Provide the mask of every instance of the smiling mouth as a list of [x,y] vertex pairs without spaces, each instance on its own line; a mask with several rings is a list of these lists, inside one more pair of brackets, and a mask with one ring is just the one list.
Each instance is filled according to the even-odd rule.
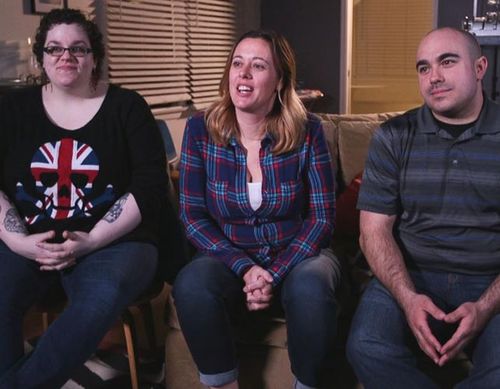
[[248,86],[243,85],[239,85],[237,88],[237,91],[240,93],[249,93],[253,91],[253,88]]
[[442,89],[434,89],[430,91],[430,95],[433,96],[439,96],[450,91],[450,89],[444,89],[440,88]]

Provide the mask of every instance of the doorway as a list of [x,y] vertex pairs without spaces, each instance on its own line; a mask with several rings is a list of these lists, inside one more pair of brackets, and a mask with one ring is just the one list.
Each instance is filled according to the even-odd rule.
[[344,57],[342,61],[341,83],[343,90],[340,109],[345,113],[366,113],[396,111],[403,111],[421,105],[422,101],[418,89],[415,67],[415,55],[418,44],[423,35],[436,26],[437,0],[343,0],[343,43],[342,53]]

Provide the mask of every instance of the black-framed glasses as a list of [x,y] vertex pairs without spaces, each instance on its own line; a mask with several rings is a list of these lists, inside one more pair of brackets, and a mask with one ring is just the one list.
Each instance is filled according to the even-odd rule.
[[43,51],[48,54],[55,57],[61,57],[67,50],[71,56],[78,57],[83,57],[92,52],[92,49],[86,47],[80,46],[60,47],[62,46],[49,46],[43,48]]

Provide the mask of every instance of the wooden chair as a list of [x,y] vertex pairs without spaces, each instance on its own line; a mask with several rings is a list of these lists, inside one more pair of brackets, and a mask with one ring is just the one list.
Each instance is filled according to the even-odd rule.
[[[156,340],[153,311],[151,301],[158,296],[163,290],[165,283],[161,281],[156,280],[133,302],[123,311],[120,317],[124,335],[129,366],[131,385],[132,389],[139,389],[138,368],[138,337],[133,312],[136,308],[141,314],[146,334],[147,346],[150,350],[154,350],[157,344]],[[34,307],[35,311],[41,313],[43,331],[46,331],[48,327],[57,315],[61,313],[66,304],[66,295],[61,285],[57,283],[52,287]]]

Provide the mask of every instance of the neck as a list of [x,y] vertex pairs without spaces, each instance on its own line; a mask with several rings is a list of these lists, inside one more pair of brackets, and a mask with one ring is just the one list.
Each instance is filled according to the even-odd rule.
[[254,141],[260,140],[263,138],[265,131],[264,124],[265,126],[265,117],[260,118],[254,117],[256,116],[237,115],[237,120],[240,132],[241,137],[247,140]]
[[458,125],[471,123],[477,120],[481,112],[484,101],[482,90],[470,103],[469,103],[467,107],[463,108],[457,113],[453,112],[449,113],[440,113],[432,111],[435,117],[441,122],[453,125]]
[[63,99],[66,101],[74,101],[88,99],[99,96],[102,91],[102,85],[98,84],[95,89],[88,85],[80,87],[63,88],[57,87],[50,83],[49,83],[44,86],[45,93],[53,98],[58,99]]

